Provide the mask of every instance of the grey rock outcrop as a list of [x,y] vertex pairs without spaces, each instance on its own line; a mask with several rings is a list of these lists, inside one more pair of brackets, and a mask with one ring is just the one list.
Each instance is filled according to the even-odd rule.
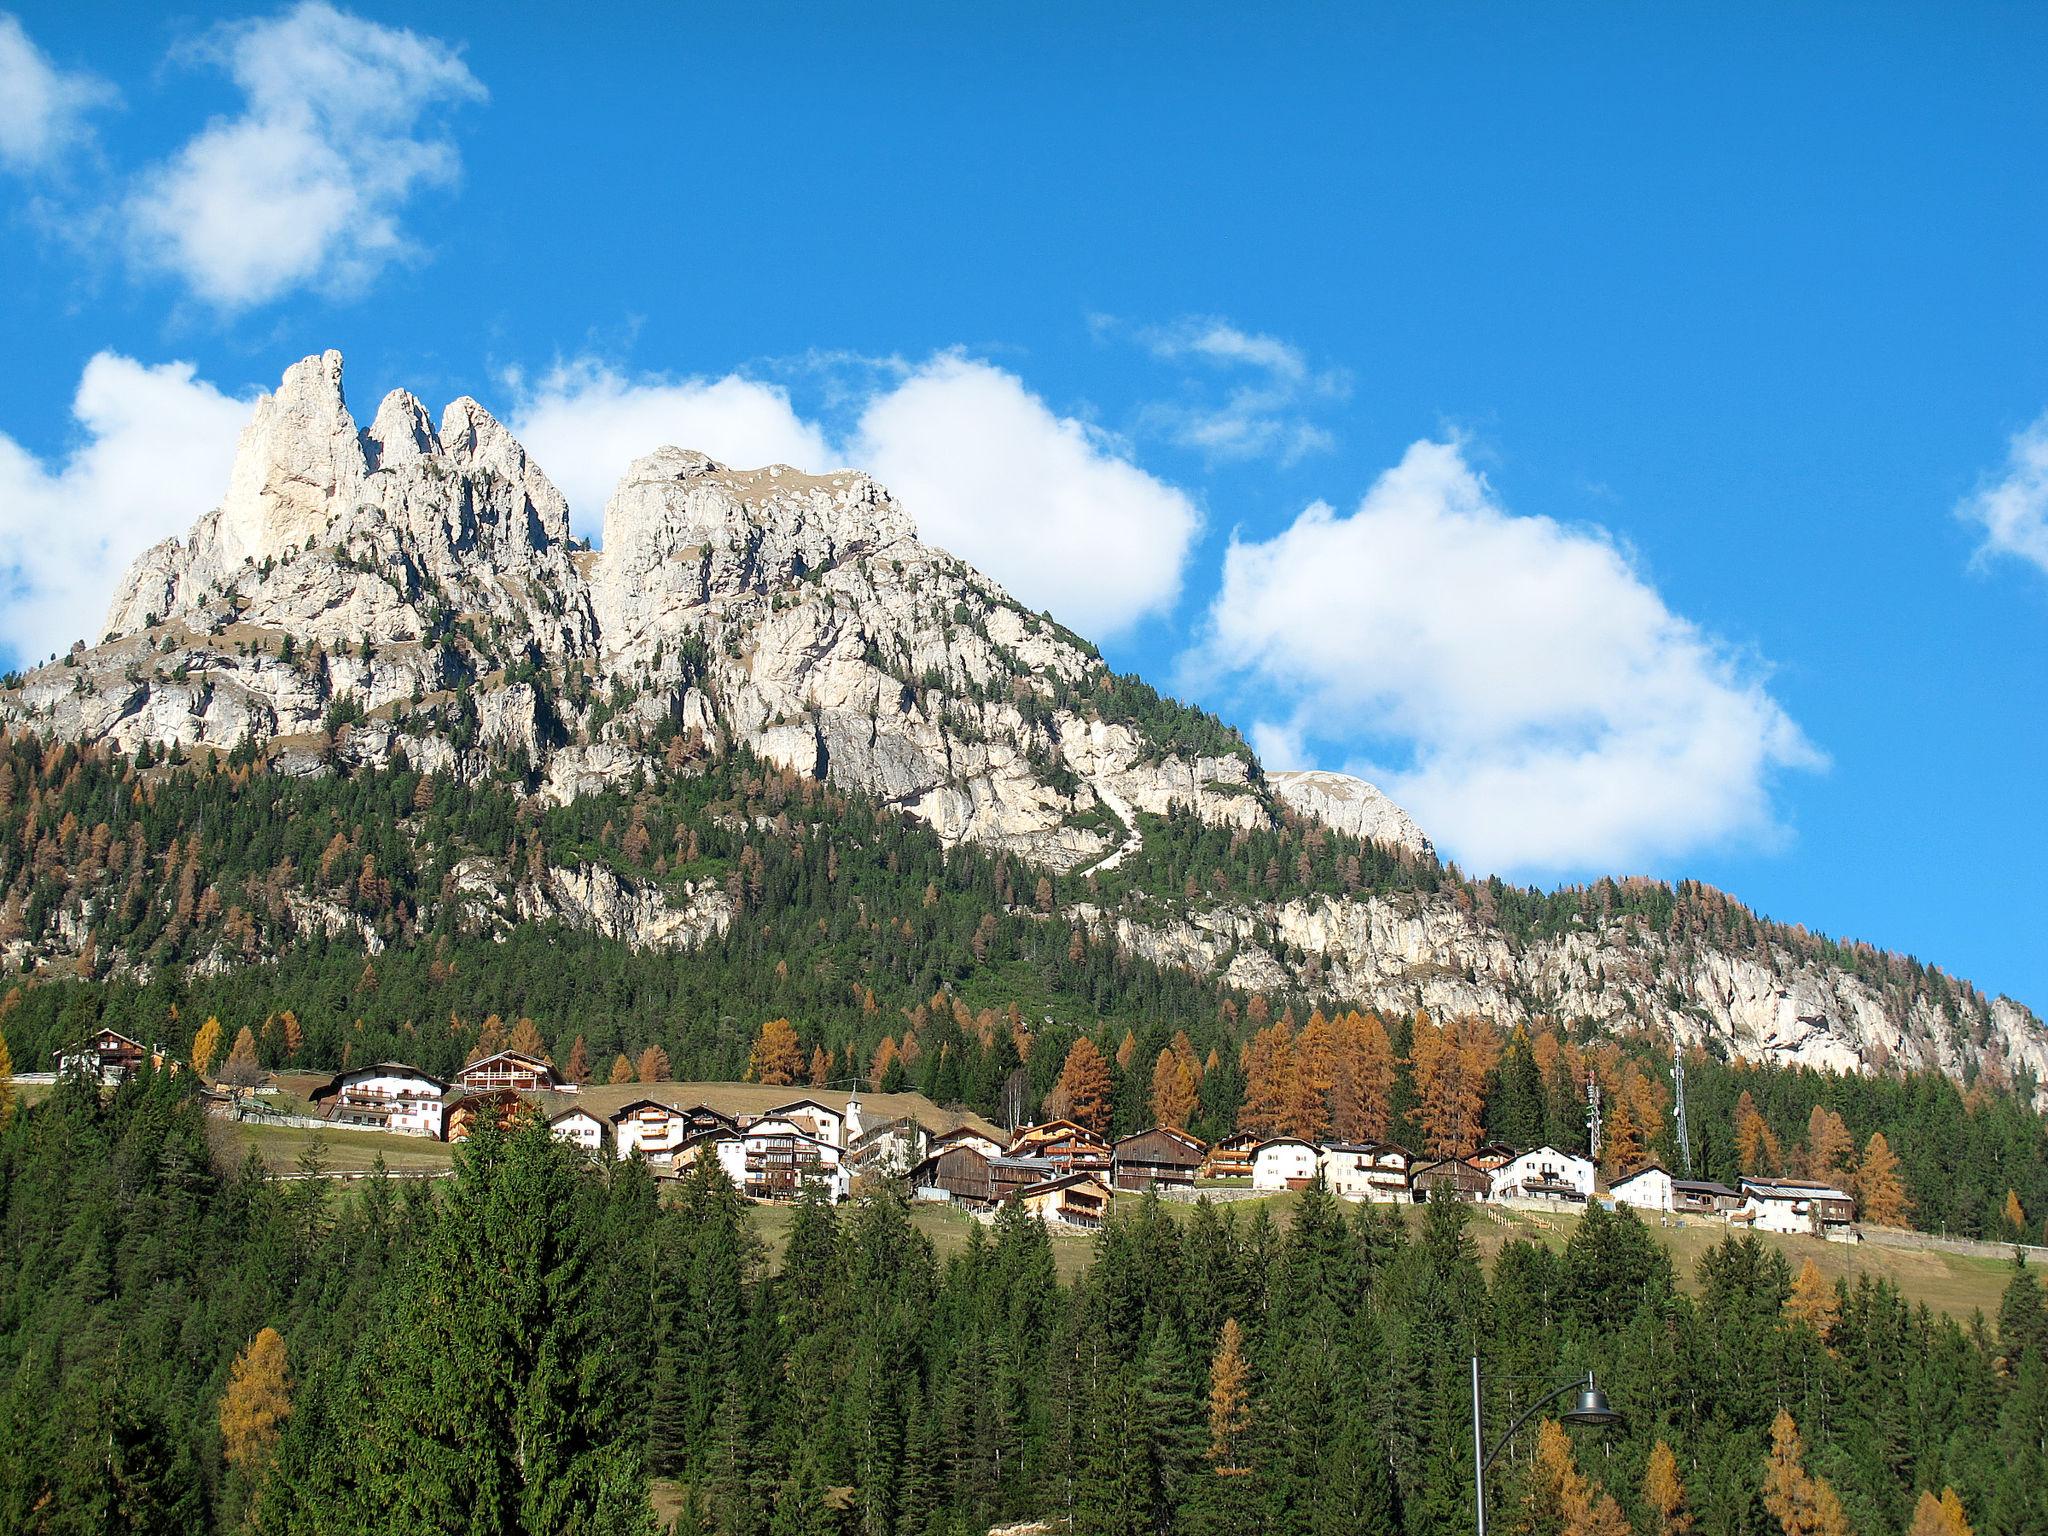
[[1266,780],[1279,797],[1298,812],[1349,835],[1407,851],[1427,860],[1436,856],[1430,840],[1404,810],[1373,785],[1352,775],[1320,770],[1269,771]]

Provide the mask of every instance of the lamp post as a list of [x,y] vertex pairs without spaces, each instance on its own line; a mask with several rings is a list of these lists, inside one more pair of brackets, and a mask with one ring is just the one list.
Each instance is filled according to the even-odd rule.
[[1576,1404],[1558,1417],[1565,1423],[1598,1428],[1625,1422],[1625,1415],[1613,1409],[1589,1370],[1583,1381],[1575,1377],[1546,1393],[1508,1427],[1489,1451],[1485,1446],[1482,1413],[1480,1361],[1476,1352],[1471,1358],[1471,1379],[1473,1422],[1473,1448],[1475,1471],[1475,1503],[1477,1536],[1486,1536],[1487,1527],[1485,1474],[1488,1468],[1519,1430],[1542,1409],[1561,1396],[1576,1389],[1579,1395]]

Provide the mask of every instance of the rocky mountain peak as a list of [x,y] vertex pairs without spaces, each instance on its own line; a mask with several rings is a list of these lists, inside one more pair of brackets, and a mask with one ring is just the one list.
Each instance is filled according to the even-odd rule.
[[1406,812],[1373,784],[1351,775],[1323,770],[1268,771],[1267,782],[1277,795],[1297,812],[1360,839],[1405,849],[1423,859],[1435,858],[1434,845]]
[[342,389],[343,359],[338,350],[307,357],[286,371],[276,393],[261,397],[241,437],[217,524],[218,560],[222,568],[278,556],[324,534],[332,519],[351,504],[367,472],[364,451]]
[[372,473],[443,453],[441,440],[423,403],[407,389],[391,390],[380,405],[374,421],[363,433],[363,444],[368,468]]

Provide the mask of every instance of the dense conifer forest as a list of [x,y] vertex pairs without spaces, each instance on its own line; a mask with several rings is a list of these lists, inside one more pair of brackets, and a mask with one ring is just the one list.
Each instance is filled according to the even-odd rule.
[[1906,1305],[1882,1282],[1827,1287],[1751,1237],[1724,1240],[1683,1290],[1665,1251],[1633,1216],[1590,1212],[1562,1253],[1516,1241],[1484,1272],[1457,1205],[1428,1206],[1413,1225],[1386,1207],[1346,1208],[1312,1189],[1282,1229],[1266,1215],[1141,1203],[1102,1231],[1084,1277],[1061,1284],[1044,1228],[1013,1209],[942,1264],[886,1182],[839,1209],[813,1198],[798,1205],[780,1266],[769,1266],[740,1199],[708,1160],[664,1203],[640,1163],[594,1165],[538,1130],[479,1134],[441,1185],[373,1181],[344,1190],[218,1165],[189,1075],[138,1079],[110,1095],[71,1081],[0,1129],[0,1529],[29,1532],[645,1532],[651,1478],[682,1530],[738,1535],[951,1536],[1019,1520],[1069,1521],[1075,1536],[1404,1532],[1435,1536],[1470,1530],[1469,1355],[1483,1356],[1490,1432],[1498,1433],[1552,1385],[1594,1370],[1627,1422],[1604,1432],[1532,1424],[1494,1466],[1493,1528],[1508,1533],[1891,1536],[2020,1536],[2048,1529],[2048,1312],[2032,1272],[2016,1270],[1998,1318],[1964,1325]]

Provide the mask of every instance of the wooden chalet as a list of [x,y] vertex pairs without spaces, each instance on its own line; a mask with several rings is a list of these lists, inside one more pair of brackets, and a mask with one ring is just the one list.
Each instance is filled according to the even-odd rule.
[[1112,1146],[1112,1185],[1119,1190],[1148,1190],[1162,1185],[1191,1187],[1207,1152],[1206,1145],[1185,1131],[1171,1127],[1155,1127],[1120,1139]]
[[1741,1191],[1716,1181],[1672,1178],[1671,1183],[1671,1208],[1674,1212],[1707,1215],[1728,1216],[1743,1209],[1745,1202]]
[[1107,1215],[1114,1192],[1097,1171],[1077,1171],[1027,1187],[1018,1193],[1017,1202],[1043,1221],[1053,1221],[1084,1228],[1099,1228]]
[[82,1072],[109,1086],[121,1083],[147,1066],[160,1065],[164,1054],[160,1048],[152,1052],[136,1041],[109,1028],[102,1028],[89,1038],[54,1052],[58,1077]]
[[985,1208],[997,1203],[992,1159],[973,1143],[960,1142],[933,1149],[910,1170],[908,1177],[912,1188],[927,1199],[934,1193],[953,1203]]
[[1740,1185],[1746,1210],[1757,1229],[1776,1232],[1852,1236],[1856,1215],[1854,1199],[1840,1188],[1807,1180],[1777,1179],[1744,1176]]
[[925,1156],[930,1141],[913,1117],[901,1116],[864,1126],[858,1133],[849,1137],[846,1147],[846,1161],[858,1169],[891,1174],[906,1172]]
[[467,1064],[455,1074],[454,1085],[460,1092],[476,1092],[510,1088],[522,1092],[574,1092],[577,1086],[565,1081],[549,1062],[509,1050],[501,1050]]
[[958,1145],[975,1146],[986,1158],[1003,1155],[1004,1146],[996,1140],[968,1125],[962,1125],[950,1131],[931,1136],[926,1147],[927,1153]]
[[1225,1137],[1210,1147],[1197,1175],[1199,1179],[1250,1178],[1253,1170],[1253,1158],[1262,1138],[1255,1133],[1241,1131]]
[[1332,1193],[1342,1198],[1388,1203],[1407,1203],[1410,1199],[1410,1171],[1415,1159],[1405,1147],[1389,1142],[1332,1143],[1323,1149],[1322,1163],[1325,1180]]
[[1411,1198],[1417,1202],[1435,1199],[1451,1199],[1476,1203],[1487,1199],[1491,1186],[1491,1175],[1465,1159],[1447,1158],[1416,1164],[1410,1173]]
[[468,1094],[447,1102],[444,1113],[442,1139],[452,1143],[466,1141],[481,1118],[488,1117],[502,1130],[509,1130],[523,1117],[537,1112],[535,1105],[513,1088],[500,1088]]
[[991,1199],[994,1204],[1006,1203],[1016,1198],[1026,1188],[1058,1178],[1070,1170],[1062,1170],[1048,1158],[1002,1156],[988,1160],[991,1183]]
[[339,1072],[309,1095],[309,1102],[332,1123],[426,1137],[441,1137],[444,1121],[444,1099],[448,1086],[444,1081],[401,1062],[384,1062]]
[[1045,1158],[1053,1162],[1060,1172],[1096,1171],[1108,1174],[1112,1165],[1112,1149],[1103,1138],[1070,1120],[1056,1119],[1020,1131],[1005,1151],[1007,1157]]

